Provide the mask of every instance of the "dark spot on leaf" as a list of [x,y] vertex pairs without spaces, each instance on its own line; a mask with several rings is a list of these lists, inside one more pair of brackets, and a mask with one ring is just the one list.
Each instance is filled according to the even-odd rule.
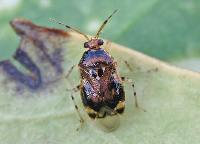
[[2,65],[0,65],[10,78],[11,78],[17,81],[22,83],[32,89],[37,89],[41,84],[41,77],[39,71],[38,73],[34,73],[33,71],[32,75],[28,75],[23,73],[16,68],[13,64],[8,61],[5,61],[0,64]]

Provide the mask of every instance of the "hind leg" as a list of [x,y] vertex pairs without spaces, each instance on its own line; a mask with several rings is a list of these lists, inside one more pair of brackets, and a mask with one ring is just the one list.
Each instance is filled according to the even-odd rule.
[[74,106],[79,118],[80,126],[76,129],[77,131],[80,130],[80,129],[83,125],[84,124],[84,120],[80,112],[79,108],[76,103],[74,97],[72,93],[70,94],[72,95],[70,95],[73,102]]
[[135,90],[135,86],[132,79],[127,78],[123,77],[121,77],[122,82],[126,82],[131,84],[133,92],[134,99],[134,103],[135,107],[145,112],[147,111],[145,110],[139,106],[137,96],[137,94]]
[[[78,92],[80,90],[80,86],[79,84],[76,88],[68,89],[66,90],[71,92],[71,95],[70,96],[73,102],[74,106],[79,118],[80,126],[76,129],[77,131],[80,130],[81,127],[83,126],[84,120],[80,112],[79,108],[76,103],[75,99],[73,95],[73,93]],[[69,70],[65,78],[68,79],[73,70],[75,66],[74,64]],[[71,84],[69,80],[67,81]]]

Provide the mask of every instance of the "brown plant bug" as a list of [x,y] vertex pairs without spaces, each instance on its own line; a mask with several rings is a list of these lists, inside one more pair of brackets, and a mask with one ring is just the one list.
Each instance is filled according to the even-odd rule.
[[[120,77],[117,71],[116,66],[117,63],[114,60],[114,59],[107,51],[100,47],[104,44],[103,40],[99,38],[100,33],[105,26],[108,21],[117,11],[116,9],[103,23],[100,27],[95,36],[90,39],[87,35],[81,32],[80,31],[53,19],[49,19],[57,23],[65,26],[65,27],[82,35],[86,38],[87,42],[84,43],[84,48],[87,48],[79,62],[78,66],[80,71],[81,81],[80,85],[72,91],[76,91],[80,90],[81,98],[86,111],[91,119],[99,119],[104,118],[108,116],[114,116],[123,113],[125,108],[125,94],[123,86],[123,82],[127,80],[125,77]],[[75,102],[73,95],[71,96],[80,119],[81,125],[84,121]],[[137,99],[136,97],[136,93],[133,89],[133,94],[135,98],[135,106],[138,107]],[[66,76],[68,78],[74,67],[73,65]],[[126,60],[125,63],[130,68]],[[131,85],[134,89],[134,84]]]

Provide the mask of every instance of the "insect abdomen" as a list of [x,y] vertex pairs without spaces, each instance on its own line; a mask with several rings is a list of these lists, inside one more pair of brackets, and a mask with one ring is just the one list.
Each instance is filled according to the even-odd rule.
[[108,85],[108,89],[106,91],[110,92],[109,93],[109,95],[105,95],[106,92],[105,91],[100,93],[99,95],[95,97],[94,91],[88,85],[88,83],[82,87],[81,92],[82,101],[85,107],[88,108],[89,108],[95,112],[98,113],[100,112],[102,108],[108,108],[114,112],[112,113],[123,113],[124,109],[125,94],[124,91],[122,84],[118,82],[114,81],[113,81]]

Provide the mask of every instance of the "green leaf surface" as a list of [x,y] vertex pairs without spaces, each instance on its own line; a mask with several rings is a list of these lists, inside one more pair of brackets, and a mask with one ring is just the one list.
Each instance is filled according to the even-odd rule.
[[59,26],[48,21],[48,18],[52,17],[60,20],[67,24],[78,28],[82,31],[91,35],[95,33],[98,27],[102,22],[113,10],[118,9],[118,13],[114,16],[102,34],[103,37],[112,41],[137,50],[154,57],[183,66],[175,61],[182,60],[187,64],[187,60],[193,58],[197,58],[199,64],[200,43],[199,39],[200,35],[200,27],[199,29],[200,21],[199,17],[200,9],[200,1],[198,0],[142,0],[127,0],[123,1],[119,0],[109,0],[111,1],[103,0],[99,1],[95,0],[86,0],[82,1],[74,0],[62,0],[58,1],[44,0],[32,0],[28,1],[22,0],[15,0],[15,4],[11,4],[10,9],[2,5],[0,13],[0,25],[1,29],[0,40],[0,57],[10,56],[15,50],[14,49],[17,41],[8,24],[10,20],[16,17],[24,17],[30,19],[35,22],[46,26],[59,27]]
[[[133,92],[130,83],[125,83],[126,101],[126,109],[124,114],[111,121],[104,122],[104,125],[111,125],[116,126],[112,123],[120,119],[120,124],[116,130],[109,132],[109,129],[103,130],[104,126],[97,124],[99,122],[90,119],[84,111],[81,101],[79,93],[75,93],[74,96],[85,122],[82,128],[78,131],[75,130],[79,125],[79,120],[69,93],[66,89],[77,85],[80,80],[77,66],[70,76],[68,82],[64,77],[72,65],[78,63],[84,50],[82,47],[84,41],[82,37],[69,32],[69,36],[60,32],[42,28],[31,28],[27,27],[25,22],[25,33],[17,33],[22,36],[20,47],[25,50],[42,72],[42,78],[47,82],[43,86],[36,90],[28,88],[7,75],[3,69],[0,70],[0,79],[1,83],[0,90],[0,139],[1,143],[9,144],[13,143],[26,144],[36,143],[41,144],[49,143],[56,144],[68,143],[73,144],[87,143],[106,144],[123,144],[132,143],[145,144],[160,143],[169,144],[173,143],[186,144],[191,143],[198,144],[200,140],[199,133],[200,114],[199,110],[200,106],[200,93],[199,88],[200,82],[200,78],[199,74],[171,66],[135,51],[126,48],[117,44],[111,43],[109,51],[118,63],[118,69],[121,76],[126,76],[134,80],[135,88],[138,97],[139,105],[147,111],[145,112],[134,107],[134,101]],[[62,56],[64,61],[61,62],[63,70],[63,74],[56,74],[46,59],[43,59],[41,49],[44,45],[48,47],[47,54],[51,56],[55,49],[62,48]],[[124,63],[125,59],[134,71],[130,71]],[[28,72],[20,68],[21,71]]]

